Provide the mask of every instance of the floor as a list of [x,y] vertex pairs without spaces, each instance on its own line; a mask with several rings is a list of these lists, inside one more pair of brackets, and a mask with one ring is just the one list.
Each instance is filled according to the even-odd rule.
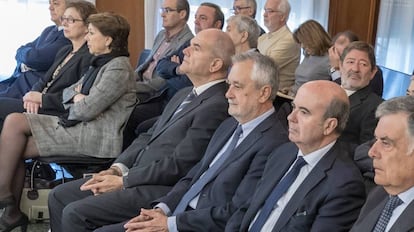
[[[45,221],[46,222],[33,223],[29,224],[27,232],[47,232],[49,228],[49,223]],[[12,230],[12,232],[20,232],[20,228],[15,228],[17,229]]]

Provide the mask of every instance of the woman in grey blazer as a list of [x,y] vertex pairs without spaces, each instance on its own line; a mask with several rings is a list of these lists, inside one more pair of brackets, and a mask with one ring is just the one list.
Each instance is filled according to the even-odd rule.
[[25,173],[24,160],[30,158],[53,155],[108,157],[115,157],[121,152],[122,140],[122,131],[136,101],[135,84],[135,76],[128,57],[128,49],[129,24],[125,19],[118,15],[107,13],[101,13],[88,16],[88,33],[86,38],[90,53],[94,55],[88,70],[78,82],[65,89],[63,93],[63,104],[68,110],[68,114],[63,117],[35,114],[12,113],[6,118],[0,140],[0,208],[6,208],[0,220],[0,231],[8,231],[19,226],[25,229],[28,222],[27,216],[19,210],[19,201],[23,187]]

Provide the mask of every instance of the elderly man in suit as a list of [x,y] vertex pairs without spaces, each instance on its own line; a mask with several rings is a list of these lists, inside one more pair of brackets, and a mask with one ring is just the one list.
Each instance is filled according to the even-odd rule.
[[136,231],[154,228],[163,231],[222,231],[227,221],[239,204],[245,202],[254,191],[254,188],[262,173],[266,160],[272,149],[287,141],[287,134],[278,120],[272,104],[278,88],[278,75],[276,66],[271,59],[256,52],[248,52],[233,56],[233,66],[228,78],[229,88],[226,95],[229,101],[229,113],[233,116],[222,123],[213,136],[201,161],[191,169],[187,176],[180,180],[166,196],[160,198],[153,203],[156,209],[150,210],[141,209],[141,214],[128,222],[124,229],[123,224],[111,226],[97,231]]
[[413,115],[414,109],[414,97],[410,96],[405,96],[396,98],[386,101],[379,105],[375,115],[380,119],[375,130],[376,141],[369,151],[369,155],[373,160],[373,166],[375,173],[374,181],[378,186],[370,193],[358,219],[351,231],[359,232],[360,231],[391,232],[414,231],[414,222],[412,218],[414,211],[414,119]]
[[154,126],[146,133],[142,134],[117,158],[109,169],[95,175],[91,179],[74,181],[58,186],[49,194],[49,210],[51,217],[51,225],[52,231],[92,231],[101,226],[125,221],[135,216],[139,207],[150,207],[150,202],[166,194],[202,157],[209,141],[218,125],[228,116],[227,110],[228,104],[224,96],[227,88],[225,81],[234,51],[234,47],[230,38],[222,31],[215,29],[209,29],[199,33],[192,41],[191,46],[185,50],[183,68],[190,78],[194,86],[182,90],[173,97]]
[[318,80],[306,83],[301,87],[292,103],[294,111],[288,116],[289,126],[289,138],[291,142],[281,146],[272,152],[268,160],[261,180],[256,187],[256,191],[252,196],[249,201],[242,205],[230,219],[226,227],[226,231],[330,231],[348,231],[357,217],[365,198],[364,185],[359,171],[349,156],[348,149],[341,143],[336,140],[345,126],[349,111],[349,101],[344,91],[335,82]]
[[341,78],[341,85],[348,95],[350,103],[350,116],[344,131],[339,139],[353,145],[358,145],[368,141],[374,138],[374,130],[378,120],[375,117],[375,111],[377,107],[382,101],[380,97],[374,93],[369,85],[377,70],[374,50],[372,46],[365,42],[359,41],[351,43],[342,53],[340,66]]
[[290,5],[288,0],[267,0],[264,9],[264,25],[268,28],[269,32],[260,36],[258,42],[258,48],[261,53],[272,58],[279,67],[280,73],[280,83],[279,90],[283,93],[287,94],[293,85],[294,85],[295,77],[294,73],[299,63],[300,55],[300,45],[294,41],[292,33],[286,25],[290,12]]
[[51,19],[55,25],[45,28],[39,37],[33,41],[21,46],[16,52],[15,58],[17,62],[16,68],[12,76],[4,81],[0,82],[0,97],[8,97],[20,99],[24,96],[26,92],[30,91],[33,85],[43,76],[53,63],[57,52],[64,46],[70,44],[70,41],[64,36],[61,18],[65,10],[66,6],[71,0],[49,0],[49,8]]

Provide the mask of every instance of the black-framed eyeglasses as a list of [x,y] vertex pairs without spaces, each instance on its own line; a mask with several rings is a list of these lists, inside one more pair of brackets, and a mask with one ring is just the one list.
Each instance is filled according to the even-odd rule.
[[238,6],[234,7],[231,9],[232,13],[238,13],[242,10],[252,8],[250,6],[240,7],[242,6]]
[[159,10],[160,14],[164,13],[168,13],[167,14],[171,12],[178,11],[178,9],[175,9],[167,7],[165,8],[161,7]]
[[63,23],[65,21],[70,24],[72,24],[76,22],[76,21],[80,21],[84,22],[83,21],[82,19],[75,19],[71,17],[66,17],[62,16],[61,18],[60,16],[61,23]]

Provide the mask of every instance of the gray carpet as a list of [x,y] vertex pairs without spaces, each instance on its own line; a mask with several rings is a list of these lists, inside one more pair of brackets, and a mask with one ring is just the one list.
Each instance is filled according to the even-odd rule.
[[[29,224],[27,232],[47,232],[49,228],[49,223],[46,221],[44,222],[33,223]],[[20,228],[15,228],[17,229],[12,230],[12,232],[19,232],[21,231]]]

